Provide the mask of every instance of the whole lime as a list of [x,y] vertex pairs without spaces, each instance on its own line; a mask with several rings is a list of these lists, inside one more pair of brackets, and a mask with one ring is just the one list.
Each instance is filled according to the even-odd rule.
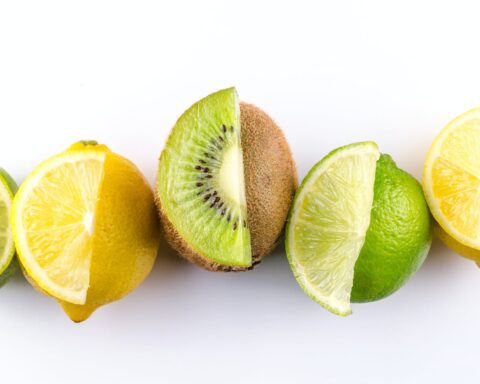
[[353,288],[351,294],[351,302],[368,302],[381,299],[391,294],[400,288],[419,268],[425,259],[431,245],[432,233],[432,219],[420,185],[415,178],[406,172],[398,168],[390,156],[383,154],[377,162],[374,189],[374,197],[370,223],[363,248],[355,264]]

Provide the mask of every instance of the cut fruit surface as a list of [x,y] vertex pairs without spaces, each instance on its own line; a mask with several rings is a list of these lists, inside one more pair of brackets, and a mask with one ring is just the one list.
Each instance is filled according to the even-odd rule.
[[313,167],[300,186],[294,201],[287,226],[286,241],[287,255],[296,279],[307,294],[325,308],[338,315],[347,315],[351,313],[350,298],[353,282],[355,263],[363,246],[369,225],[373,199],[376,164],[379,154],[377,146],[374,142],[363,142],[342,147],[332,152]]
[[172,130],[160,159],[157,186],[157,198],[162,214],[168,218],[182,242],[203,259],[226,266],[249,267],[252,262],[250,235],[247,227],[246,198],[244,181],[239,104],[237,93],[233,87],[210,95],[196,103],[181,116]]
[[434,217],[446,233],[465,246],[480,250],[480,112],[480,107],[469,111],[453,120],[442,130],[433,143],[427,156],[423,177],[423,186],[427,201]]
[[85,303],[89,284],[94,220],[99,188],[102,182],[106,153],[98,150],[85,150],[81,151],[69,151],[52,158],[41,164],[27,179],[20,189],[16,197],[12,216],[15,240],[18,245],[20,260],[27,273],[42,290],[58,299],[77,304]]
[[28,281],[40,291],[57,299],[68,316],[75,322],[84,321],[99,307],[120,299],[135,289],[148,276],[155,262],[159,245],[159,220],[151,187],[137,167],[126,158],[93,141],[81,141],[71,146],[68,150],[41,163],[27,178],[14,199],[12,211],[12,227],[19,260]]
[[1,275],[6,271],[13,259],[15,251],[13,239],[11,231],[10,220],[10,216],[13,198],[16,187],[13,181],[7,173],[0,168],[0,287],[2,283]]

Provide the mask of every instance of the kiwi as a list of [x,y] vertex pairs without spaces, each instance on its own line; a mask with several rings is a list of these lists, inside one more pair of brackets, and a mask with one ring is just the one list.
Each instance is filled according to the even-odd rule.
[[156,191],[156,200],[167,241],[178,253],[190,261],[208,270],[217,271],[239,271],[252,269],[272,250],[282,233],[287,215],[297,186],[297,178],[295,166],[288,144],[282,132],[267,114],[251,104],[240,103],[235,88],[229,88],[212,94],[193,105],[179,118],[172,130],[160,158]]

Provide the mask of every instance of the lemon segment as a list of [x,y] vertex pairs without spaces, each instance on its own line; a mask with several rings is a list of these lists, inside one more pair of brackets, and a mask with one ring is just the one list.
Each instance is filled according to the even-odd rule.
[[355,263],[363,246],[370,221],[370,214],[373,201],[376,164],[379,154],[377,145],[373,142],[355,143],[335,150],[314,166],[300,187],[291,210],[286,232],[286,251],[294,274],[300,285],[309,296],[327,309],[336,314],[344,316],[351,313],[350,298],[353,283]]
[[426,198],[432,213],[436,220],[446,233],[465,246],[480,250],[480,112],[480,107],[467,112],[451,122],[442,130],[433,143],[428,153],[425,165],[423,179],[423,185]]
[[58,299],[77,304],[85,303],[90,280],[90,268],[93,245],[93,230],[98,194],[103,178],[106,153],[98,150],[67,151],[46,161],[36,168],[20,188],[14,202],[12,214],[12,225],[19,258],[26,272],[43,291]]

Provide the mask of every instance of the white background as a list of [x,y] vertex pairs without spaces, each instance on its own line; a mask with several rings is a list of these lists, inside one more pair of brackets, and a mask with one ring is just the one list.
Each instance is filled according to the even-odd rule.
[[[187,106],[215,90],[235,85],[242,99],[256,104],[270,113],[285,131],[297,162],[300,177],[332,148],[360,140],[373,140],[403,168],[419,178],[428,146],[438,131],[454,116],[480,104],[480,10],[475,1],[279,1],[271,2],[249,1],[221,2],[192,0],[164,2],[42,1],[0,1],[0,165],[13,174],[19,183],[38,162],[66,148],[72,141],[95,138],[134,161],[153,184],[159,152],[172,125]],[[5,383],[24,382],[51,383],[398,383],[473,383],[479,381],[480,309],[480,272],[474,264],[457,256],[435,241],[426,263],[404,288],[383,301],[353,306],[354,315],[342,319],[328,313],[305,296],[292,277],[282,246],[253,272],[240,274],[211,274],[179,260],[164,243],[153,272],[140,288],[123,300],[98,310],[87,322],[77,325],[70,322],[53,300],[36,293],[19,275],[0,291],[0,382]]]

